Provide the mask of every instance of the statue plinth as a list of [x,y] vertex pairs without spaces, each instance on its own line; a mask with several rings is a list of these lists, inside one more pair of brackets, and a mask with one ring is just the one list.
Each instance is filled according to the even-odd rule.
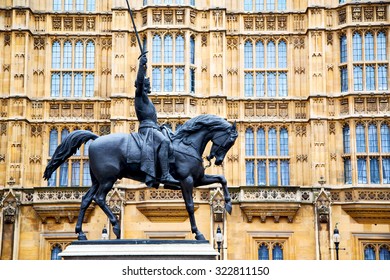
[[216,260],[218,254],[207,240],[164,240],[142,239],[119,239],[115,240],[95,240],[75,241],[70,244],[63,252],[59,254],[64,260]]

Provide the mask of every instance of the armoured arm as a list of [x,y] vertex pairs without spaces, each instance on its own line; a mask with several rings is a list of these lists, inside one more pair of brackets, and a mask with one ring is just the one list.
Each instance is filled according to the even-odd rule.
[[140,58],[139,66],[138,70],[137,77],[135,84],[136,90],[136,96],[140,96],[143,94],[144,80],[146,76],[147,64],[147,62],[146,53],[143,53]]

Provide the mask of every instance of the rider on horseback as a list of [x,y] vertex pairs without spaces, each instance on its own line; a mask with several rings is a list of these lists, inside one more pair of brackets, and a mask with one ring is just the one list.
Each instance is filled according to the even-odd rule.
[[[146,75],[147,63],[146,52],[143,52],[140,58],[139,68],[135,84],[136,88],[135,99],[135,108],[137,117],[140,124],[138,133],[143,136],[143,143],[141,149],[141,170],[147,174],[145,181],[146,185],[152,186],[159,182],[166,185],[179,186],[180,182],[173,178],[169,171],[169,163],[170,141],[162,132],[157,120],[157,113],[154,105],[148,97],[150,90],[150,82]],[[156,173],[156,161],[158,161],[161,169],[161,178],[158,180]],[[155,159],[155,155],[157,155],[157,159]]]

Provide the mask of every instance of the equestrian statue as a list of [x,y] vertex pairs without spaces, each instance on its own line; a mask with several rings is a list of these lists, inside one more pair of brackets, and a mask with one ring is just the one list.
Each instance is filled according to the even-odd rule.
[[[158,187],[162,183],[165,188],[181,190],[190,220],[191,230],[197,240],[205,240],[204,236],[197,227],[194,214],[193,189],[195,187],[216,183],[220,183],[224,192],[225,208],[230,215],[232,208],[232,204],[225,177],[221,175],[209,175],[205,173],[202,156],[207,144],[211,141],[212,143],[210,154],[206,157],[209,162],[215,157],[215,165],[221,165],[227,153],[234,143],[238,135],[235,123],[231,124],[221,117],[208,114],[197,116],[187,121],[178,129],[174,133],[167,128],[158,124],[156,110],[148,95],[150,91],[150,80],[146,77],[147,61],[145,47],[141,48],[139,66],[135,86],[135,108],[137,117],[140,124],[138,133],[115,133],[99,137],[99,136],[87,130],[77,130],[69,134],[56,149],[44,172],[44,179],[49,180],[53,172],[80,148],[80,146],[90,140],[94,140],[89,146],[88,152],[92,185],[82,198],[80,210],[75,229],[79,240],[87,240],[86,236],[82,229],[82,225],[86,211],[92,201],[95,201],[108,217],[112,225],[114,233],[119,240],[121,236],[120,225],[116,217],[106,203],[106,196],[118,179],[128,178],[144,183],[149,187]],[[138,33],[136,32],[139,43]]]

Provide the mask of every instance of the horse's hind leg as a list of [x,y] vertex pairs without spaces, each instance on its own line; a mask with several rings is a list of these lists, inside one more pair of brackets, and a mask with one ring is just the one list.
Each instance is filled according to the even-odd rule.
[[100,187],[94,198],[96,202],[107,216],[109,219],[113,227],[113,231],[117,238],[118,239],[120,239],[121,231],[119,223],[116,217],[106,203],[106,197],[109,191],[111,190],[116,179],[111,179],[113,180],[107,180],[106,182],[100,183]]
[[82,225],[85,215],[85,213],[87,209],[91,203],[96,192],[98,188],[99,184],[95,177],[94,176],[91,171],[92,186],[91,187],[82,198],[79,214],[75,229],[76,234],[78,234],[78,240],[87,240],[86,236],[82,230]]

